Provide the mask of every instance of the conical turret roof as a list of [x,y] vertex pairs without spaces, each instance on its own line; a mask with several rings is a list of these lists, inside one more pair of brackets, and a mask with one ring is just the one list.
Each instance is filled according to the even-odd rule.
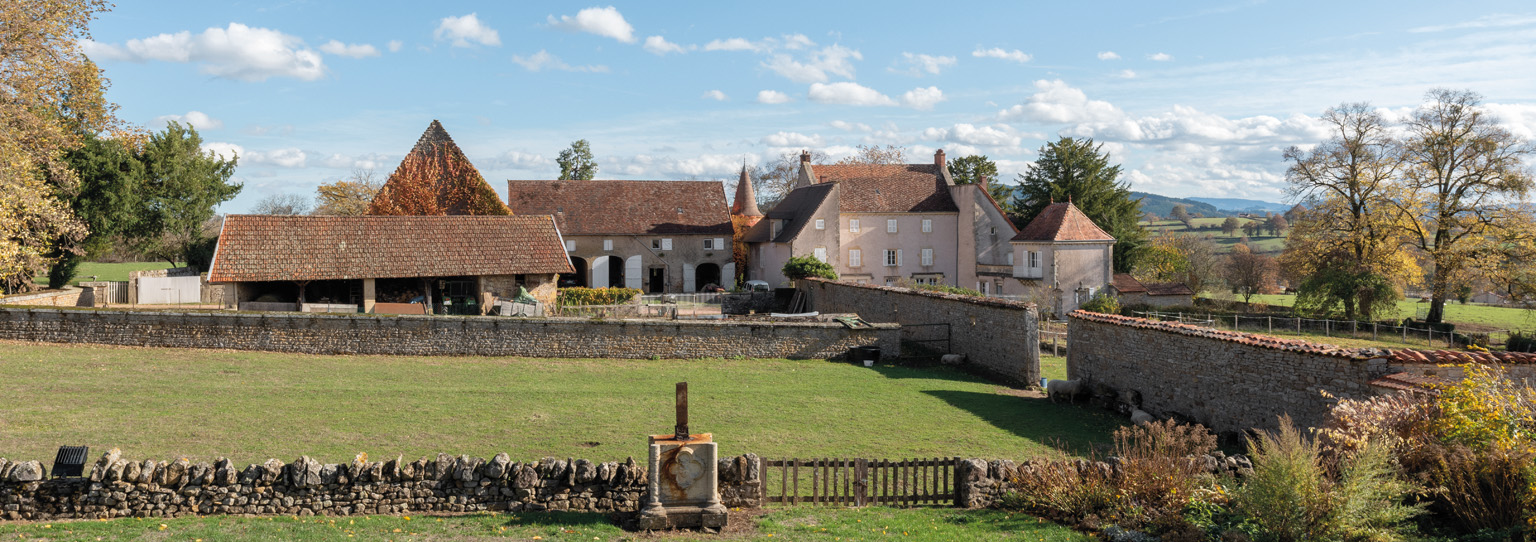
[[738,216],[764,216],[758,207],[750,178],[745,166],[743,165],[731,209],[731,214]]

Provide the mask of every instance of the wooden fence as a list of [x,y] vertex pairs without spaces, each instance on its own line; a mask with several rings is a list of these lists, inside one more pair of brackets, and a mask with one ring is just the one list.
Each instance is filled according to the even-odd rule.
[[893,461],[868,459],[797,459],[764,461],[763,499],[768,503],[849,506],[878,505],[900,507],[923,506],[954,506],[957,500],[956,473],[957,457]]

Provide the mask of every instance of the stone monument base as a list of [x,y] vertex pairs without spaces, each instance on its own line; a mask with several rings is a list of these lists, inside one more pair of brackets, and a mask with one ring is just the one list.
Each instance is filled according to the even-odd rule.
[[648,501],[639,514],[636,526],[642,530],[660,530],[678,528],[702,528],[719,529],[727,524],[727,511],[721,502],[718,491],[717,445],[709,433],[691,435],[685,440],[676,438],[672,435],[656,435],[650,437],[649,486]]

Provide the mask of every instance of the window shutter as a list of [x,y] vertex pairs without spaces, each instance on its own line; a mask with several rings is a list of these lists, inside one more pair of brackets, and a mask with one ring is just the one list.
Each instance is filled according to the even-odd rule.
[[896,251],[897,261],[897,265],[898,267],[902,265],[902,251],[903,250],[899,249]]
[[859,219],[850,219],[850,226],[849,231],[852,233],[856,233],[860,232],[860,223]]
[[897,219],[887,219],[887,233],[897,233]]
[[727,246],[725,243],[723,238],[714,238],[714,249],[719,250],[724,250]]
[[603,251],[613,251],[613,241],[606,239],[603,242]]
[[661,250],[672,250],[672,239],[668,238],[664,238],[662,241],[662,245]]
[[573,252],[575,249],[575,244],[576,246],[575,240],[565,240],[565,250],[568,252]]

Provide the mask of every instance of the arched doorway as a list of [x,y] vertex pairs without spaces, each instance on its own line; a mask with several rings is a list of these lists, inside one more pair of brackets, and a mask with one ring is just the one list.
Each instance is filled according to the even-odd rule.
[[697,288],[703,289],[707,286],[712,287],[722,286],[721,279],[721,269],[719,265],[712,263],[701,263],[695,270]]
[[571,256],[570,260],[575,270],[574,274],[569,274],[561,275],[559,282],[559,287],[588,287],[589,283],[588,281],[589,265],[586,259],[579,257]]

